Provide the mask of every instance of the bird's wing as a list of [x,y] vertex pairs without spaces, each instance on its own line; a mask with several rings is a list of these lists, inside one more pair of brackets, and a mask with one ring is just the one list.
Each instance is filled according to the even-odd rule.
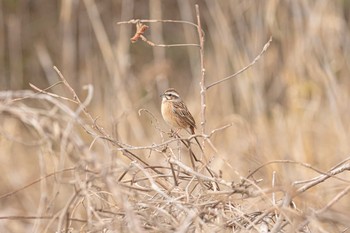
[[183,102],[174,102],[174,106],[173,110],[175,114],[176,114],[186,121],[191,127],[196,128],[196,124],[194,119],[190,112],[189,111],[186,106]]

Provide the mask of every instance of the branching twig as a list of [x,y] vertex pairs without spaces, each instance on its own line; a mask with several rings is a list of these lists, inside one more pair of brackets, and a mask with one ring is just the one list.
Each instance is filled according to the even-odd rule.
[[53,97],[56,98],[62,99],[76,104],[79,102],[73,100],[69,98],[64,97],[47,91],[45,91],[51,88],[56,85],[63,83],[64,82],[60,81],[47,88],[43,89],[41,89],[30,83],[29,82],[30,87],[31,87],[39,93],[45,94]]
[[[249,179],[257,172],[262,168],[268,165],[272,164],[276,164],[280,163],[285,164],[297,164],[303,166],[312,170],[323,175],[319,177],[311,179],[308,181],[303,181],[303,183],[308,183],[315,181],[315,182],[319,181],[320,178],[324,178],[324,176],[328,177],[333,176],[332,173],[333,173],[335,169],[340,169],[337,167],[335,167],[331,170],[327,172],[324,172],[320,170],[315,168],[309,164],[291,160],[272,160],[260,166],[251,172],[250,172],[246,178],[247,179]],[[333,178],[349,183],[350,181],[337,177],[333,177]],[[349,165],[350,164],[345,164],[342,169],[346,170]],[[341,172],[341,170],[338,172],[337,173]]]
[[214,82],[206,87],[207,90],[212,87],[223,82],[235,77],[240,74],[242,73],[254,65],[261,57],[267,50],[270,45],[270,44],[272,41],[272,37],[270,37],[269,41],[265,44],[262,50],[258,56],[248,65],[235,73],[234,74],[222,79],[218,81]]
[[297,191],[301,193],[302,192],[304,192],[314,186],[325,181],[326,180],[331,177],[334,178],[341,179],[337,177],[334,176],[336,175],[343,172],[344,171],[350,171],[350,163],[346,163],[344,164],[343,164],[339,167],[334,168],[330,171],[321,175],[316,179],[312,179],[312,181],[305,185],[299,188]]
[[116,24],[135,24],[136,26],[136,31],[134,36],[130,39],[132,43],[134,43],[141,39],[149,45],[153,47],[162,47],[166,48],[173,47],[186,47],[191,46],[198,47],[201,45],[195,44],[188,44],[190,43],[182,44],[158,44],[153,42],[149,40],[144,36],[144,32],[150,27],[141,23],[175,23],[188,24],[197,27],[197,25],[187,21],[175,20],[149,20],[131,19],[133,20],[119,22]]

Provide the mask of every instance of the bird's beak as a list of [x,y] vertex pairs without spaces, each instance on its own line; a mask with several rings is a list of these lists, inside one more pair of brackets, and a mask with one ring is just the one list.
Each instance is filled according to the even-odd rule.
[[164,93],[159,96],[161,97],[165,96],[164,95]]

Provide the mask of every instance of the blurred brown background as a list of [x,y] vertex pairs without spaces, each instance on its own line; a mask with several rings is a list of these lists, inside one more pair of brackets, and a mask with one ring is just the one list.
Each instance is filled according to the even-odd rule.
[[[257,64],[239,76],[209,89],[207,93],[207,133],[230,122],[231,127],[215,134],[212,139],[219,152],[213,159],[212,165],[217,170],[221,169],[225,178],[236,179],[235,171],[244,176],[261,164],[276,159],[289,159],[307,163],[324,171],[349,156],[350,112],[349,96],[350,80],[350,0],[308,1],[267,0],[195,1],[128,0],[120,1],[66,0],[58,1],[36,0],[0,0],[0,91],[30,89],[29,82],[43,89],[57,82],[58,78],[52,67],[56,65],[83,100],[86,96],[83,86],[91,83],[94,88],[93,100],[88,108],[109,133],[121,141],[135,146],[148,145],[161,141],[160,136],[147,114],[137,114],[141,107],[153,113],[164,130],[169,130],[161,119],[159,94],[169,87],[177,88],[200,126],[200,74],[199,51],[194,47],[159,48],[150,46],[141,41],[131,45],[130,39],[136,31],[133,24],[117,25],[117,22],[133,19],[175,19],[196,22],[194,5],[199,4],[205,36],[205,64],[207,85],[234,73],[251,62],[272,35],[273,43]],[[0,141],[0,151],[6,173],[1,190],[9,191],[17,187],[12,181],[14,170],[25,171],[28,162],[34,166],[39,148],[22,145],[2,137]],[[149,40],[157,44],[198,43],[196,29],[188,25],[165,23],[151,23],[145,35]],[[280,183],[287,183],[292,180],[310,178],[315,174],[306,169],[292,165],[278,165],[265,168],[266,182],[270,182],[271,171],[276,170]],[[2,129],[18,138],[22,138],[21,127],[7,119],[2,122]],[[21,185],[38,177],[28,167],[28,174],[18,180]],[[70,97],[70,93],[58,86],[49,91]],[[338,189],[335,183],[331,188],[320,191],[326,197]],[[85,135],[87,143],[93,140]]]

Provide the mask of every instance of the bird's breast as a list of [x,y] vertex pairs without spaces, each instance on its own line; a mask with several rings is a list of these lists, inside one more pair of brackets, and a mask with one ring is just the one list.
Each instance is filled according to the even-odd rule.
[[167,101],[163,101],[161,107],[161,109],[162,115],[166,123],[173,127],[178,128],[180,128],[179,127],[176,122],[176,119],[174,119],[174,115],[172,107],[172,103]]

